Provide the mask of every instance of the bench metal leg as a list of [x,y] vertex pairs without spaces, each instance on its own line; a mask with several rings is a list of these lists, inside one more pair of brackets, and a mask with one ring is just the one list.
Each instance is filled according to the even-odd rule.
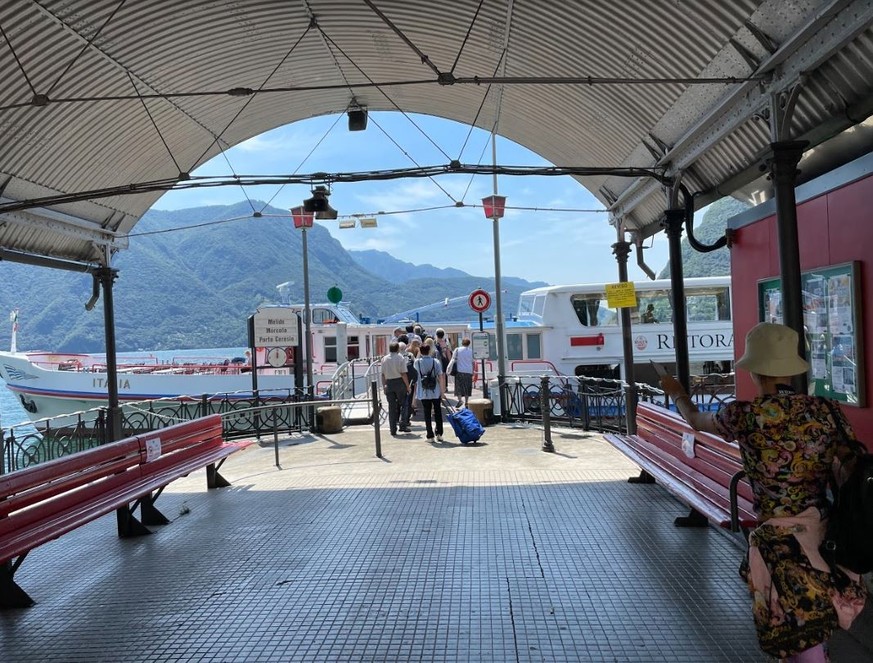
[[633,477],[628,478],[627,482],[633,484],[651,484],[655,483],[655,479],[648,473],[644,470],[641,470],[639,476]]
[[19,556],[15,563],[10,562],[6,562],[0,566],[0,609],[11,609],[26,608],[32,606],[35,602],[14,580],[14,574],[26,555],[26,554]]
[[154,526],[170,524],[170,520],[155,507],[154,503],[158,495],[149,494],[142,497],[139,504],[140,510],[140,518],[143,525]]
[[708,527],[708,519],[702,514],[693,508],[691,508],[688,516],[678,517],[674,520],[674,524],[678,527]]
[[125,506],[116,510],[118,534],[119,538],[128,538],[137,536],[150,535],[151,531],[147,528],[134,516],[132,511],[129,506]]
[[231,485],[218,471],[223,461],[217,465],[215,464],[211,464],[206,467],[207,477],[207,487],[210,489],[215,488],[230,487]]

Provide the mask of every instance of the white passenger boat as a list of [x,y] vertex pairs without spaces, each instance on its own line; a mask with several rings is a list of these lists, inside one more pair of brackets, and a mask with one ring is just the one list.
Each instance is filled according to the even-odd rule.
[[[506,366],[509,374],[556,374],[622,378],[622,330],[617,310],[607,307],[604,284],[543,287],[522,293],[517,314],[506,321]],[[97,407],[107,403],[106,357],[100,355],[40,352],[0,352],[0,375],[34,420]],[[251,360],[245,357],[182,358],[166,362],[149,355],[139,360],[118,360],[118,389],[121,405],[153,399],[199,398],[203,395],[227,394],[227,398],[248,399],[252,397]],[[384,356],[398,323],[364,324],[343,304],[316,304],[312,306],[313,381],[316,394],[329,388],[337,368],[349,361]],[[729,371],[733,355],[733,337],[728,276],[686,280],[686,299],[691,367],[694,374]],[[655,381],[648,363],[652,359],[669,365],[675,360],[670,287],[669,280],[636,283],[637,306],[631,313],[637,381]],[[288,349],[282,361],[276,362],[276,348],[256,348],[257,382],[262,395],[295,389],[296,352]],[[438,327],[445,329],[454,347],[463,336],[478,330],[478,324],[448,323],[425,323],[431,333]],[[476,363],[489,379],[497,375],[496,342],[492,337],[490,358]],[[493,335],[495,326],[492,320],[483,327]],[[303,306],[282,306],[300,314]]]

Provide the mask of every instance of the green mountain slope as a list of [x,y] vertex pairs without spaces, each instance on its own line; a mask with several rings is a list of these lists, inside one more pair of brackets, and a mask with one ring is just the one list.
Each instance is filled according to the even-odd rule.
[[[713,203],[704,215],[699,225],[694,227],[694,237],[703,244],[710,245],[724,235],[728,219],[748,209],[748,205],[735,199],[727,197]],[[683,273],[685,277],[698,277],[724,275],[730,275],[730,256],[729,251],[726,247],[707,253],[701,253],[692,249],[685,236],[682,241],[682,255]],[[670,274],[670,261],[661,271],[657,278],[669,278]]]
[[[267,207],[262,218],[254,218],[248,202],[229,206],[214,206],[172,211],[152,210],[138,223],[130,240],[130,249],[119,254],[112,265],[120,271],[113,290],[118,350],[125,351],[243,346],[246,341],[245,320],[260,304],[279,302],[278,284],[290,281],[289,300],[303,302],[302,240],[300,231],[294,230],[286,211]],[[91,276],[2,262],[0,270],[5,287],[0,289],[0,314],[20,308],[19,348],[87,352],[104,350],[103,299],[88,313],[83,306],[91,295]],[[493,280],[467,275],[406,280],[401,288],[363,267],[324,228],[317,225],[308,231],[310,290],[313,302],[325,301],[328,288],[337,285],[354,312],[374,319],[468,293],[479,286],[493,291]],[[514,313],[520,292],[534,286],[525,281],[508,277],[504,283],[504,312]],[[470,308],[463,305],[421,313],[420,320],[472,319]],[[0,327],[0,347],[9,347],[10,324]]]

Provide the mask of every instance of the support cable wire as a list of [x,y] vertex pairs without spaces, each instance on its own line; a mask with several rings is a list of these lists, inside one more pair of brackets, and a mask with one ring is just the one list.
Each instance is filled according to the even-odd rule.
[[[213,146],[223,141],[223,137],[233,124],[243,113],[254,100],[256,97],[256,93],[248,97],[244,103],[231,118],[224,127],[202,153],[193,163],[199,163],[206,155]],[[270,80],[286,61],[309,32],[313,23],[309,23],[306,28],[276,65],[266,77],[257,90],[258,92],[265,87]],[[255,205],[244,186],[240,183],[240,188],[246,200],[249,204],[253,212],[256,212]],[[220,148],[225,160],[233,173],[236,174],[227,154],[225,148]],[[281,186],[271,200],[278,194],[282,187]]]
[[252,218],[251,214],[244,216],[238,216],[190,225],[151,231],[145,231],[137,233],[131,233],[126,236],[129,238],[136,238],[169,233],[214,226],[241,220],[248,220]]
[[438,77],[442,75],[440,71],[431,61],[428,56],[415,45],[387,16],[377,8],[371,0],[364,0],[365,4],[420,58],[421,62],[433,71]]
[[[409,114],[405,111],[383,90],[377,87],[377,89],[389,103],[409,121],[415,129],[425,137],[446,159],[450,159],[449,155],[411,118]],[[336,48],[357,71],[369,81],[373,80],[360,67],[319,27],[319,30],[331,47]],[[385,135],[418,167],[421,167],[374,119],[374,122]],[[431,178],[430,178],[435,185],[451,200],[455,203],[458,202],[448,191]]]
[[334,174],[319,173],[295,176],[237,176],[221,178],[192,176],[190,180],[163,179],[64,194],[19,200],[0,204],[0,213],[7,213],[42,206],[50,206],[110,197],[165,191],[245,185],[274,185],[284,183],[296,183],[303,184],[370,181],[378,181],[452,174],[504,175],[523,176],[535,175],[548,176],[574,175],[583,176],[609,176],[634,178],[650,177],[665,185],[672,184],[672,179],[659,170],[633,167],[567,167],[485,166],[452,163],[443,166]]
[[[342,114],[338,114],[333,123],[312,148],[309,152],[292,172],[292,175],[296,175],[303,166],[337,125],[342,117]],[[281,184],[276,191],[264,205],[258,213],[262,213],[288,184],[287,182]]]
[[[372,116],[370,119],[379,129],[398,149],[405,156],[417,167],[422,167]],[[431,176],[429,178],[434,185],[438,188],[455,204],[459,202],[442,186]]]
[[[374,84],[376,88],[391,105],[397,111],[403,115],[447,160],[451,158],[435,141],[412,120],[408,113],[401,108],[379,85]],[[325,37],[333,47],[337,49],[359,73],[372,83],[372,80],[342,49],[339,45],[334,42],[327,34],[323,32],[319,25],[319,30]]]
[[74,65],[85,52],[90,49],[93,43],[124,5],[127,0],[119,0],[119,2],[106,19],[94,33],[87,40],[87,41],[72,60],[68,64],[49,88],[45,94],[48,97]]
[[[141,99],[143,108],[158,136],[166,149],[169,156],[175,165],[177,172],[182,173],[182,170],[173,154],[171,149],[164,137],[148,107],[144,99]],[[138,91],[135,81],[132,75],[128,70],[126,72],[134,90]]]
[[[491,132],[489,132],[488,137],[484,143],[477,162],[479,164],[481,164],[483,160],[485,150],[487,149],[489,144]],[[470,189],[475,178],[475,174],[471,174],[469,181],[462,197],[462,201],[465,199]],[[496,130],[496,126],[492,126],[492,131]]]
[[[607,85],[667,85],[678,84],[690,86],[697,85],[738,85],[746,83],[766,82],[766,76],[753,75],[745,78],[732,77],[688,78],[663,78],[643,79],[596,77],[470,77],[454,80],[453,84],[483,85],[498,84],[507,86],[518,85],[578,85],[588,87]],[[304,92],[376,88],[381,92],[383,88],[419,85],[437,85],[444,87],[445,83],[432,79],[416,79],[412,80],[338,84],[305,85],[264,88],[256,92],[261,95],[294,92]],[[179,98],[194,98],[214,96],[247,96],[255,94],[255,90],[250,88],[233,88],[226,90],[211,90],[184,92],[143,93],[142,97],[169,100]],[[55,98],[50,100],[51,104],[71,104],[113,101],[138,101],[140,96],[116,94]],[[32,100],[0,106],[0,112],[34,105]]]
[[[483,4],[484,0],[479,0],[479,3],[476,9],[476,11],[469,25],[460,48],[450,70],[450,74],[454,73],[473,28],[475,25]],[[501,60],[503,56],[501,53]]]
[[223,130],[216,135],[213,141],[193,163],[199,163],[216,143],[220,141],[231,126],[240,116],[254,99],[255,97],[266,85],[297,47],[303,39],[309,32],[311,28],[311,23],[298,38],[278,63],[266,77],[263,82],[249,97],[245,102],[227,123]]
[[[146,231],[127,234],[127,238],[137,238],[215,226],[241,220],[251,220],[253,216],[247,215],[214,220],[202,223],[152,231]],[[373,217],[412,214],[443,210],[458,209],[458,205],[440,205],[418,208],[339,215],[337,219],[359,219],[363,217]],[[568,213],[604,213],[609,211],[604,209],[550,208],[545,208],[514,206],[505,206],[506,210],[514,210]],[[289,215],[283,214],[265,214],[258,212],[260,218],[278,219],[287,220]],[[483,208],[484,206],[478,205],[464,205],[465,208]]]
[[[0,30],[8,46],[10,51],[18,66],[23,76],[33,95],[36,97],[37,93],[21,61],[20,60],[16,51],[12,44],[10,39],[0,23]],[[26,106],[31,104],[30,102],[20,105],[22,106]]]
[[[469,124],[469,128],[463,144],[459,152],[458,157],[459,162],[462,157],[465,149],[483,109],[492,88],[490,84],[486,89],[473,120]],[[501,55],[496,64],[494,73],[496,74],[499,69],[506,54],[505,49],[501,54]],[[481,154],[478,163],[481,163],[482,156]]]

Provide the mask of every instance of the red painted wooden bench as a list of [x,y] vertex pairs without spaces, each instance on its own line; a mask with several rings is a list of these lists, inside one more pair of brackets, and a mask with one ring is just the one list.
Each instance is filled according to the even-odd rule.
[[637,406],[637,433],[633,435],[605,434],[606,440],[642,468],[642,475],[628,480],[635,483],[647,483],[656,482],[691,509],[689,515],[675,519],[677,526],[705,526],[710,522],[717,526],[736,532],[746,532],[759,524],[752,507],[753,496],[750,485],[745,478],[738,446],[727,442],[717,436],[693,430],[679,415],[662,407],[643,402]]
[[[0,608],[28,607],[34,601],[15,583],[14,575],[30,550],[114,510],[117,515],[118,536],[129,537],[152,533],[145,525],[165,524],[169,522],[154,506],[154,502],[168,483],[206,466],[208,489],[230,485],[217,471],[229,455],[251,444],[247,442],[226,443],[223,438],[221,416],[214,415],[118,441],[0,476]],[[139,506],[141,518],[133,516]]]

